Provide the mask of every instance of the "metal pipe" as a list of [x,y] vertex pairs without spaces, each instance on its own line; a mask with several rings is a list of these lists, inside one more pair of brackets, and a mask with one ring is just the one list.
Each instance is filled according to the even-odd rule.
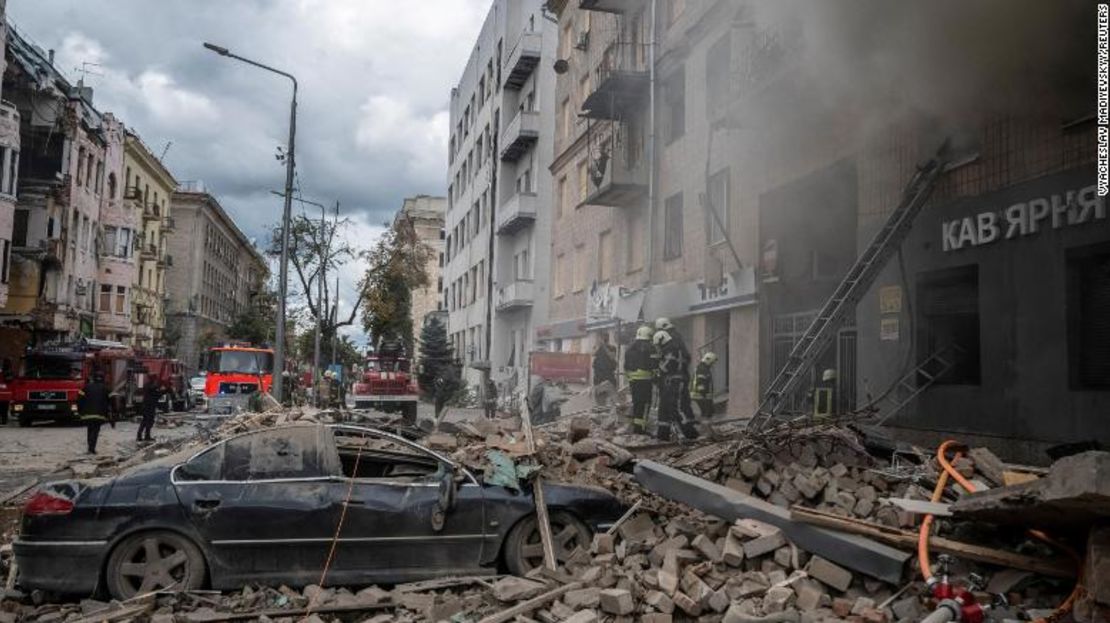
[[656,166],[656,53],[657,15],[657,0],[652,0],[650,10],[649,40],[648,44],[649,60],[649,106],[648,165],[649,175],[648,182],[647,249],[646,286],[650,286],[652,282],[654,262],[654,232]]

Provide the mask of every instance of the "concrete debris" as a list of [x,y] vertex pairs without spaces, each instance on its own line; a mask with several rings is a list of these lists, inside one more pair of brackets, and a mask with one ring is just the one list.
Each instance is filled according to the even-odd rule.
[[[78,621],[93,614],[159,622],[247,620],[394,621],[597,623],[704,621],[715,623],[820,623],[839,620],[866,623],[918,620],[933,608],[910,560],[915,549],[797,520],[791,509],[810,509],[876,528],[914,528],[922,513],[948,508],[927,503],[940,468],[928,459],[899,470],[867,454],[851,430],[831,425],[794,429],[789,434],[758,440],[720,428],[713,442],[663,445],[636,433],[617,415],[627,410],[620,404],[611,408],[587,406],[524,434],[518,418],[457,422],[426,433],[421,440],[481,473],[518,485],[540,473],[546,481],[586,484],[605,488],[636,508],[611,530],[594,535],[592,542],[561,562],[557,571],[542,570],[523,576],[452,578],[391,587],[250,587],[222,594],[211,591],[156,595],[132,615],[118,602],[51,603],[17,591],[0,592],[0,622],[29,620]],[[950,506],[953,516],[940,518],[944,530],[966,530],[963,541],[1030,549],[1031,541],[1005,542],[1011,536],[960,518],[998,517],[1000,504],[1009,516],[1020,498],[994,490],[965,497]],[[327,422],[338,416],[330,412],[274,409],[230,418],[203,436],[205,441],[288,422]],[[1024,610],[1055,607],[1072,588],[1059,580],[1028,572],[1004,584],[1012,602]],[[1057,482],[1054,469],[1047,477],[1018,487],[1037,492],[1039,508],[1072,508],[1079,491]],[[965,474],[993,484],[1011,469],[982,447],[956,466]],[[1086,577],[1110,576],[1110,533],[1103,528],[1091,532],[1086,559]],[[1095,582],[1075,606],[1076,621],[1098,620],[1109,607],[1110,596]],[[1103,482],[1088,483],[1086,491],[1102,492],[1107,481],[1104,458],[1080,456],[1059,461],[1073,476],[1087,465]],[[157,457],[148,449],[142,457],[88,464],[97,476]],[[1001,567],[961,559],[961,572],[972,570],[989,578]],[[8,576],[11,551],[0,546],[0,577]],[[0,543],[11,541],[16,526],[10,523]],[[1049,554],[1051,550],[1029,550],[1028,555]],[[164,455],[177,448],[154,447]],[[626,391],[611,397],[619,403]]]

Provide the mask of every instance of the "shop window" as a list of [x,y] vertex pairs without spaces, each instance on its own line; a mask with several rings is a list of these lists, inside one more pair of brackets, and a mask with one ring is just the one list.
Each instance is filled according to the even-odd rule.
[[935,384],[960,385],[979,385],[981,379],[979,286],[978,281],[978,264],[926,272],[919,275],[918,282],[917,324],[918,344],[917,361],[922,362],[939,351],[948,351],[954,366],[936,379]]
[[681,257],[683,250],[683,194],[678,193],[666,199],[665,203],[664,226],[664,239],[663,258],[667,260]]
[[1074,250],[1068,253],[1067,268],[1067,312],[1069,351],[1069,375],[1071,389],[1088,390],[1110,390],[1110,244],[1104,243]]

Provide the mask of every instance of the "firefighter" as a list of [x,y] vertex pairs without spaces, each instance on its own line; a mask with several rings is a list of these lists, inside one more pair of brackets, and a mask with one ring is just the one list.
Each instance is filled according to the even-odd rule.
[[637,330],[636,338],[625,353],[623,369],[628,380],[632,403],[632,423],[634,432],[640,434],[645,433],[647,422],[647,417],[652,398],[653,384],[656,366],[655,352],[652,343],[653,333],[651,327],[644,325]]
[[666,331],[674,343],[674,348],[680,352],[685,363],[686,372],[683,379],[683,386],[678,401],[678,409],[684,421],[691,422],[695,419],[689,392],[689,365],[691,361],[691,355],[681,335],[671,321],[665,317],[660,317],[655,321],[656,331]]
[[109,389],[104,382],[104,375],[97,371],[79,393],[78,411],[81,419],[87,425],[87,450],[89,454],[95,454],[101,426],[107,421],[114,429],[115,424]]
[[702,417],[708,419],[713,415],[713,401],[714,391],[712,373],[712,367],[718,359],[717,355],[712,352],[706,352],[702,357],[695,370],[693,382],[690,392],[690,396],[697,404]]
[[676,425],[680,428],[684,436],[690,439],[698,437],[692,421],[683,418],[680,414],[681,395],[687,390],[689,370],[689,359],[683,346],[679,343],[664,329],[654,333],[653,342],[659,350],[658,378],[660,394],[657,436],[661,441],[669,441],[673,434],[672,430]]

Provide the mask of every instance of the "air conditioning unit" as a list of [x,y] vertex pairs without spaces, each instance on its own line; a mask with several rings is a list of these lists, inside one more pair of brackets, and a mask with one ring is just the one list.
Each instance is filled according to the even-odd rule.
[[588,48],[589,40],[589,32],[590,31],[586,30],[579,33],[577,37],[576,41],[574,45],[575,49],[584,51]]

